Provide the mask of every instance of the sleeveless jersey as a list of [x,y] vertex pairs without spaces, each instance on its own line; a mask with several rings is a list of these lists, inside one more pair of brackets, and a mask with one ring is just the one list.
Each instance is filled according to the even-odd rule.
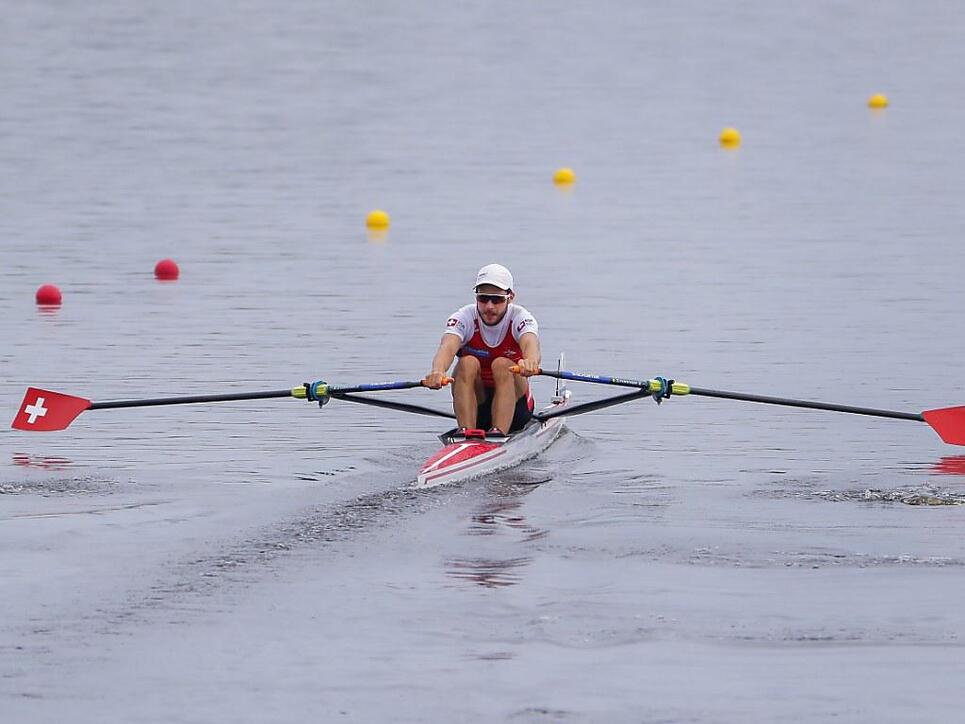
[[470,304],[459,309],[447,320],[446,333],[458,336],[462,344],[457,356],[471,355],[480,360],[482,381],[486,388],[494,385],[491,367],[492,361],[499,357],[506,357],[514,361],[520,360],[522,356],[519,340],[523,334],[530,333],[538,334],[538,326],[534,317],[524,308],[515,304],[510,304],[504,317],[497,325],[487,326],[480,318],[475,304]]

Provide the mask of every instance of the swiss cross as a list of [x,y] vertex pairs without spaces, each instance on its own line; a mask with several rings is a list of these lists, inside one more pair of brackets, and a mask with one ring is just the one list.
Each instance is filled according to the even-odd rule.
[[38,397],[35,404],[25,406],[24,411],[28,416],[28,423],[32,424],[36,423],[36,418],[46,416],[48,409],[44,407],[45,397]]

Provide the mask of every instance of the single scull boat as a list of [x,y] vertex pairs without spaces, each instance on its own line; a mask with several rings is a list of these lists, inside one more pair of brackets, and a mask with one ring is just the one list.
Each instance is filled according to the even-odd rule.
[[[562,360],[557,372],[541,370],[540,374],[558,379],[557,393],[551,406],[536,413],[523,429],[505,438],[466,437],[451,430],[440,436],[444,447],[427,460],[418,473],[415,487],[424,488],[470,479],[515,466],[539,454],[558,438],[564,426],[564,418],[650,397],[659,403],[673,396],[697,396],[838,412],[927,423],[948,444],[965,445],[965,406],[938,408],[915,413],[702,388],[659,377],[648,380],[638,380],[609,376],[581,374],[562,370]],[[291,397],[316,402],[322,407],[334,398],[400,411],[453,419],[453,412],[359,394],[423,387],[422,380],[340,386],[330,385],[320,380],[292,388],[257,392],[242,392],[100,402],[34,387],[28,388],[12,424],[14,429],[30,431],[53,431],[66,429],[78,415],[87,410],[109,409]],[[569,392],[559,384],[566,380],[629,388],[629,392],[569,406]]]
[[[505,437],[487,439],[481,430],[479,436],[460,435],[458,428],[439,435],[444,447],[428,459],[420,470],[414,487],[422,489],[469,480],[516,466],[546,450],[560,435],[564,427],[565,417],[557,413],[563,411],[569,398],[567,390],[561,395],[558,390],[551,406],[537,414],[520,430]],[[542,416],[551,412],[555,413],[546,419]]]

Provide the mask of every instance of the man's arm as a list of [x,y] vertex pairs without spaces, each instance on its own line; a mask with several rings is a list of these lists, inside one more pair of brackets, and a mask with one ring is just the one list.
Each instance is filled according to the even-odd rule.
[[424,385],[432,389],[440,389],[443,384],[443,380],[456,355],[462,344],[461,338],[456,334],[445,333],[433,358],[430,371],[423,380]]
[[529,332],[522,335],[519,340],[522,357],[517,365],[520,367],[520,374],[525,377],[531,376],[538,373],[540,368],[541,356],[540,346],[538,336],[533,333]]

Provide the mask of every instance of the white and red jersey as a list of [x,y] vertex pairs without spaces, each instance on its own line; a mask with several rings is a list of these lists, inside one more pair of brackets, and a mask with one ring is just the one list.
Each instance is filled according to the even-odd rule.
[[462,343],[458,356],[471,355],[479,359],[482,367],[482,378],[484,386],[493,387],[493,378],[491,368],[492,361],[499,357],[506,357],[516,362],[523,357],[519,341],[523,334],[530,333],[538,335],[538,325],[534,317],[524,307],[509,303],[507,311],[500,322],[492,326],[486,325],[480,318],[475,304],[470,304],[460,308],[447,319],[445,333],[458,336]]

